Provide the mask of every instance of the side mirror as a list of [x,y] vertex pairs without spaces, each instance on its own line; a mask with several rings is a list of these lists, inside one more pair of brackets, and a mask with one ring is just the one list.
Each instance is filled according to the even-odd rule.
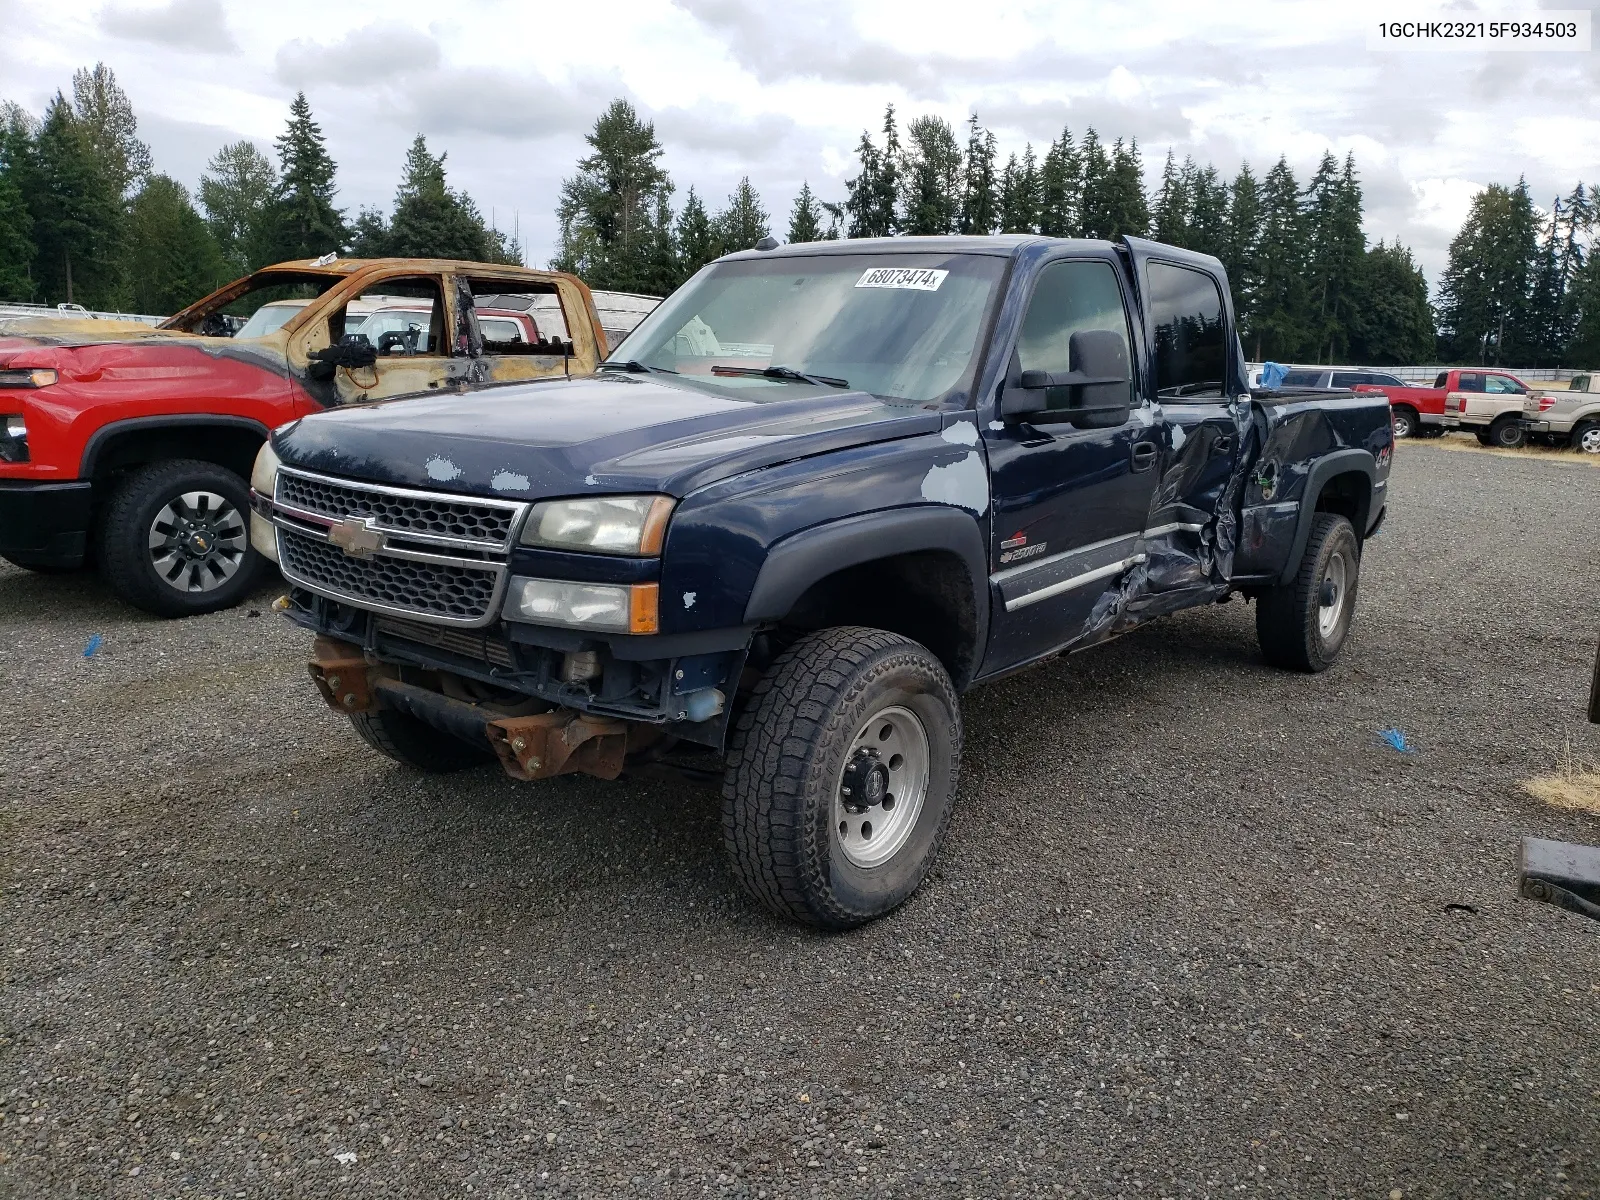
[[1130,368],[1125,340],[1118,332],[1107,330],[1087,330],[1072,334],[1069,340],[1069,371],[1061,374],[1029,369],[1020,373],[1015,385],[1007,388],[1002,398],[1001,415],[1034,423],[1067,422],[1086,428],[1113,427],[1125,423],[1131,412]]

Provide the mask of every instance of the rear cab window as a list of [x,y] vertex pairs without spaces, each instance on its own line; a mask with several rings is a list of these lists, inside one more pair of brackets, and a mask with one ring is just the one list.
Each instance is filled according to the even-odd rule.
[[1460,372],[1458,379],[1458,390],[1466,392],[1483,392],[1485,388],[1484,375],[1480,372]]
[[1214,398],[1224,394],[1227,358],[1227,344],[1222,297],[1216,282],[1209,274],[1189,268],[1156,261],[1148,264],[1149,317],[1153,333],[1157,397],[1166,400]]

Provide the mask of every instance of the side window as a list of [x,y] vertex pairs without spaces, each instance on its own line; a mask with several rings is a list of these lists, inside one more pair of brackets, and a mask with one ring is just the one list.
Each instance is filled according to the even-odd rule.
[[1485,388],[1484,374],[1477,372],[1461,372],[1458,379],[1458,390],[1468,392],[1483,392]]
[[574,351],[560,296],[553,284],[543,284],[520,278],[475,278],[465,281],[470,289],[484,354],[570,356]]
[[1322,379],[1322,372],[1314,370],[1291,370],[1286,373],[1283,380],[1283,385],[1287,387],[1317,387]]
[[330,342],[363,340],[377,350],[380,360],[395,357],[443,357],[444,310],[440,281],[431,277],[404,277],[383,281],[350,302],[329,317]]
[[1367,384],[1375,382],[1371,373],[1350,371],[1339,371],[1332,374],[1331,387],[1336,388],[1348,388],[1360,384]]
[[1149,316],[1154,334],[1154,360],[1157,396],[1167,399],[1221,396],[1224,391],[1226,348],[1222,299],[1215,281],[1203,272],[1153,261],[1148,267]]
[[1072,360],[1072,335],[1090,331],[1114,333],[1121,343],[1123,361],[1129,364],[1130,378],[1114,397],[1109,386],[1096,394],[1096,403],[1132,402],[1131,361],[1129,323],[1115,271],[1109,262],[1080,260],[1051,263],[1043,269],[1035,286],[1016,349],[1020,371],[1038,370],[1062,375],[1081,366]]
[[1375,385],[1400,387],[1405,386],[1399,378],[1388,374],[1375,372],[1371,374],[1370,382]]
[[1432,386],[1436,389],[1442,389],[1447,386],[1448,376],[1448,372],[1440,372],[1437,376]]
[[1525,394],[1525,389],[1514,380],[1508,377],[1496,375],[1488,375],[1486,379],[1486,392],[1493,394]]

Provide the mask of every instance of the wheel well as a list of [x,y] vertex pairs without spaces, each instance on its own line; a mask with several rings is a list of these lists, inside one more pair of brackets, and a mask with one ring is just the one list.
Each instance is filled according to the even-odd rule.
[[1353,471],[1334,476],[1325,483],[1317,497],[1315,511],[1335,513],[1350,520],[1358,539],[1364,538],[1370,509],[1371,493],[1371,481],[1364,472]]
[[971,679],[977,665],[978,614],[974,611],[973,586],[965,562],[955,554],[939,551],[918,551],[876,560],[839,570],[812,584],[798,597],[780,624],[786,629],[801,632],[844,625],[864,625],[901,634],[926,646],[945,666],[959,690]]
[[265,439],[265,433],[249,425],[200,425],[146,426],[113,432],[90,450],[92,478],[99,482],[132,468],[170,459],[195,459],[217,464],[248,480],[258,451]]

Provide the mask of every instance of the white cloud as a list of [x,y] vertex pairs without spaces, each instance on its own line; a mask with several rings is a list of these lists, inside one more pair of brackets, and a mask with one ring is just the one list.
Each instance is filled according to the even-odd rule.
[[236,53],[240,48],[227,26],[219,0],[170,0],[169,4],[153,7],[123,4],[111,5],[102,10],[101,19],[106,31],[112,35],[178,49],[209,51],[219,53]]

